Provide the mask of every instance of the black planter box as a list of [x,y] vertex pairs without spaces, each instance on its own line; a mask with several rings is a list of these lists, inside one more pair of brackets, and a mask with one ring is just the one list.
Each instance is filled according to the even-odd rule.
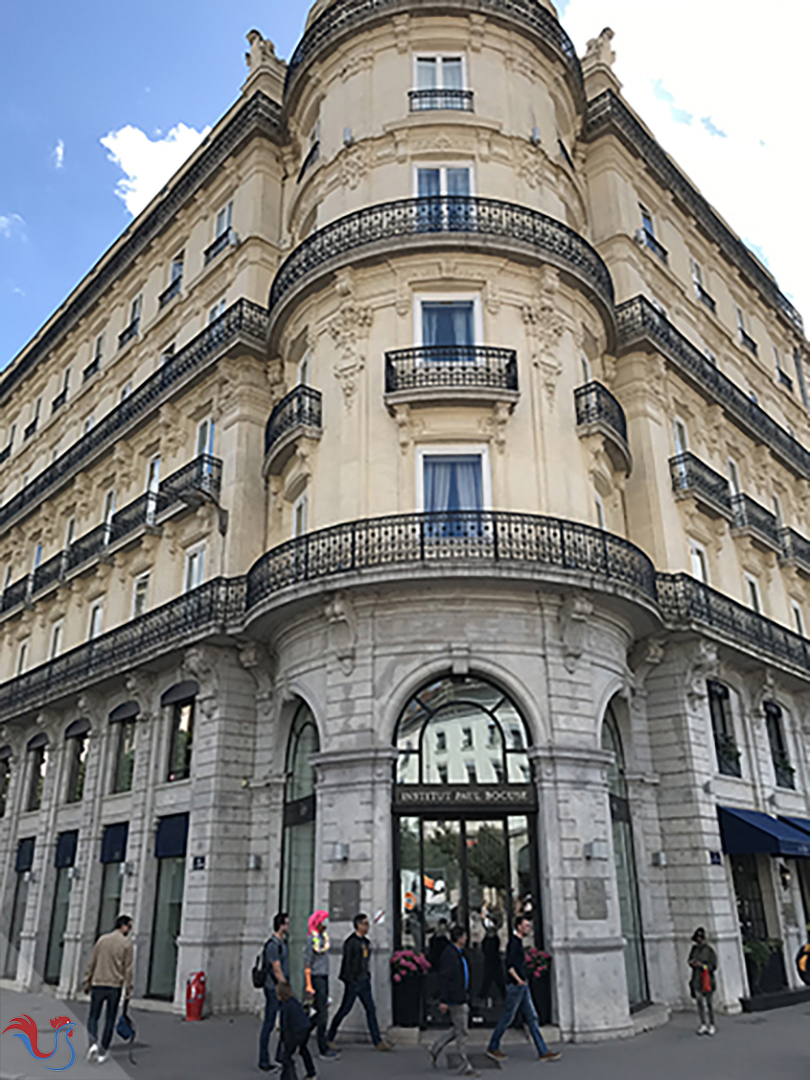
[[400,982],[392,981],[392,1000],[394,1025],[402,1027],[420,1027],[422,1022],[422,1012],[423,994],[422,990],[423,980],[419,975],[403,978]]

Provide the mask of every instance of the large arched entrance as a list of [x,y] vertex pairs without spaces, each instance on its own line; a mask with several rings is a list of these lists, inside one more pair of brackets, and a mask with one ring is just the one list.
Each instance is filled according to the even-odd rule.
[[316,800],[315,795],[315,775],[310,759],[319,749],[317,727],[311,710],[303,701],[295,712],[288,744],[285,775],[282,888],[282,909],[290,913],[289,952],[291,960],[291,983],[300,994],[302,977],[300,959],[306,944],[307,920],[314,903],[315,831]]
[[[526,912],[533,916],[536,944],[543,943],[536,859],[536,796],[528,754],[528,730],[516,706],[499,688],[476,677],[443,677],[432,682],[412,696],[399,719],[395,739],[398,752],[394,792],[394,840],[396,864],[397,917],[395,930],[397,947],[424,951],[435,970],[453,923],[467,928],[471,966],[472,1024],[494,1024],[503,1000],[502,956],[516,914]],[[426,978],[426,1022],[438,1020],[435,973]]]
[[622,933],[625,940],[625,961],[628,996],[631,1011],[641,1008],[650,1001],[646,966],[632,826],[625,774],[625,764],[618,724],[612,706],[608,705],[602,729],[602,748],[613,753],[614,758],[608,772],[608,779],[615,865]]

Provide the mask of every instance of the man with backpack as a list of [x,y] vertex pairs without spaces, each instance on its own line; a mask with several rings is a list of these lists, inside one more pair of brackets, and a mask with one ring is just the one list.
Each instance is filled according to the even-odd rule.
[[[273,918],[273,933],[264,946],[260,960],[254,970],[254,984],[257,980],[263,989],[265,997],[265,1014],[259,1041],[259,1069],[263,1071],[274,1071],[279,1068],[283,1058],[283,1045],[280,1039],[276,1054],[276,1064],[271,1064],[269,1050],[270,1036],[274,1027],[279,1006],[279,1001],[276,991],[277,985],[289,982],[289,955],[286,939],[289,929],[289,915],[285,912],[279,912]],[[264,980],[262,984],[261,974],[264,970]]]
[[377,1020],[375,1005],[372,994],[369,960],[371,949],[368,939],[370,925],[367,914],[359,913],[353,919],[354,931],[344,942],[343,955],[339,976],[345,987],[343,999],[337,1014],[332,1019],[327,1037],[330,1048],[335,1049],[333,1045],[339,1026],[351,1010],[355,1000],[359,998],[365,1010],[369,1031],[376,1050],[385,1051],[393,1049],[393,1044],[381,1037]]

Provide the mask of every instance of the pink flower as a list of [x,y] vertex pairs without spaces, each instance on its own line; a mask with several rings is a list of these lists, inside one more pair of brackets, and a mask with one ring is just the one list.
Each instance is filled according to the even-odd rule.
[[394,974],[393,978],[395,982],[400,982],[402,977],[398,974]]

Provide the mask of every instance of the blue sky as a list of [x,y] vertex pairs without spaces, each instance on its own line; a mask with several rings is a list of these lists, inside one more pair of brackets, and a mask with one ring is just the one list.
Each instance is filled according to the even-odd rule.
[[[13,357],[133,218],[115,188],[126,174],[109,158],[108,147],[118,151],[141,187],[129,204],[136,207],[149,193],[149,181],[173,155],[165,140],[172,131],[189,150],[206,126],[215,123],[237,96],[244,74],[245,33],[254,26],[275,42],[278,55],[289,56],[302,30],[310,0],[144,0],[135,7],[110,0],[31,0],[4,6],[0,104],[0,368]],[[803,96],[804,44],[810,37],[810,4],[774,0],[753,19],[736,19],[737,0],[680,0],[677,9],[640,0],[567,0],[560,7],[565,26],[579,50],[607,24],[615,30],[616,71],[630,100],[667,148],[742,237],[761,255],[810,322],[810,284],[805,253],[810,243],[810,217],[804,208],[806,177],[795,112]],[[106,149],[99,140],[117,132]]]

